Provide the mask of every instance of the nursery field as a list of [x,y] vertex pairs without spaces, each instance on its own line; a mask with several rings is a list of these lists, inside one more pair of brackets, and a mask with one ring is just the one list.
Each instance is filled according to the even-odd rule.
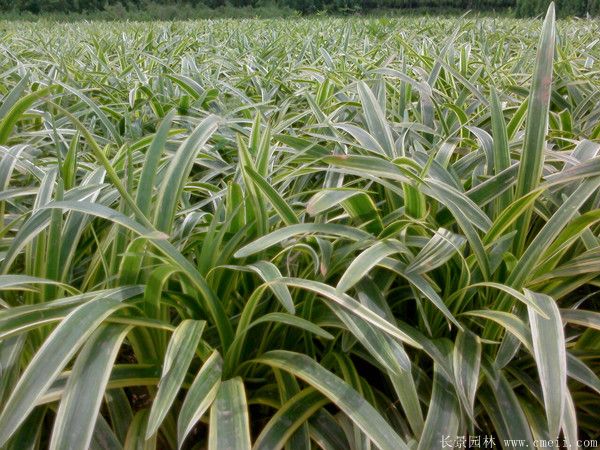
[[264,449],[381,450],[470,448],[596,448],[600,431],[600,20],[556,20],[552,6],[545,19],[455,17],[254,19],[175,22],[0,22],[0,449]]

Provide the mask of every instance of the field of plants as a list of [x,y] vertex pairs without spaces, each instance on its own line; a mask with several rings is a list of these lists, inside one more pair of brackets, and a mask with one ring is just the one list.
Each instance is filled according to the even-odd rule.
[[[433,450],[485,438],[497,448],[536,448],[535,440],[560,438],[560,444],[592,446],[600,428],[600,20],[555,20],[552,7],[544,20],[446,18],[243,20],[180,22],[50,23],[0,22],[0,346],[0,449],[210,449]],[[521,447],[504,439],[523,440]]]

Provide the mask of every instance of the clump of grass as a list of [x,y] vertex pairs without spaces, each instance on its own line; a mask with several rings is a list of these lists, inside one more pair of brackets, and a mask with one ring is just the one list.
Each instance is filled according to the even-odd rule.
[[0,446],[13,449],[32,448],[364,449],[439,448],[444,437],[491,436],[505,448],[504,439],[565,439],[567,443],[597,438],[599,314],[600,219],[598,23],[582,21],[555,22],[552,7],[544,21],[457,18],[245,20],[173,23],[2,24],[0,135]]

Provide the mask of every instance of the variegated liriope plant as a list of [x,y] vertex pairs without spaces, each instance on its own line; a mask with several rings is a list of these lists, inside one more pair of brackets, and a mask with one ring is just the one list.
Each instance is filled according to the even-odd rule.
[[545,20],[458,18],[231,20],[166,23],[1,23],[0,102],[0,447],[10,449],[390,449],[436,449],[458,438],[492,437],[498,447],[511,448],[510,438],[534,448],[534,440],[559,438],[569,444],[598,438],[599,373],[600,199],[600,23],[576,19],[556,24],[551,6]]

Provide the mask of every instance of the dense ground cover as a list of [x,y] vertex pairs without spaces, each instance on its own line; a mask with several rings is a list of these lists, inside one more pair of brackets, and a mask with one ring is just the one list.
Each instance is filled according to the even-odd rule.
[[511,448],[502,439],[522,439],[533,448],[533,439],[593,439],[598,437],[600,237],[600,24],[596,21],[553,21],[551,13],[546,22],[506,19],[364,19],[230,20],[166,23],[0,23],[0,243],[0,448],[211,448],[433,449],[460,436],[494,437],[497,446]]

